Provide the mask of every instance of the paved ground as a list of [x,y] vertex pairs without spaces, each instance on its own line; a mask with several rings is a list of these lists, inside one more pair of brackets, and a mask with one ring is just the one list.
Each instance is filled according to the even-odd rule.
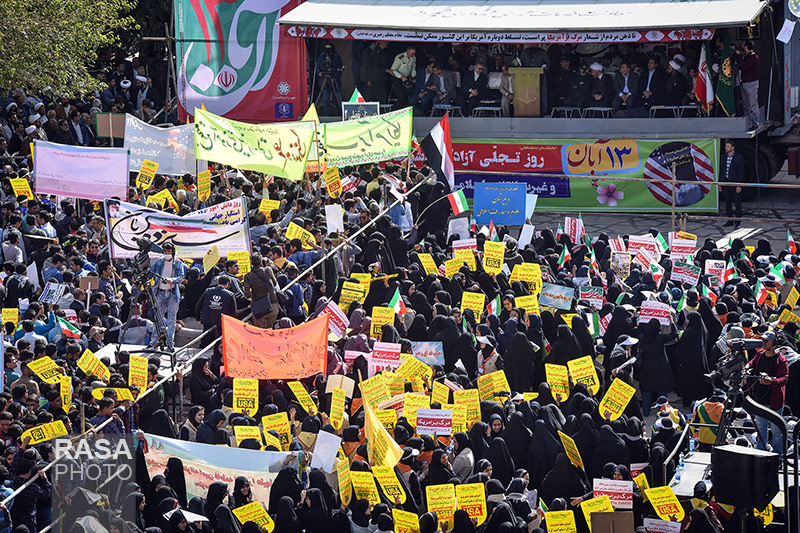
[[[767,238],[776,252],[784,248],[785,244],[786,230],[790,230],[796,239],[800,238],[800,188],[796,189],[762,189],[755,200],[743,203],[743,217],[767,220],[762,222],[744,221],[738,230],[723,226],[726,220],[718,220],[713,217],[701,220],[687,220],[684,228],[678,228],[698,235],[698,239],[701,244],[707,236],[716,239],[719,244],[727,243],[728,237],[744,239],[745,244],[754,246],[759,238]],[[656,227],[664,234],[672,229],[670,212],[656,215],[645,215],[582,213],[587,232],[592,236],[604,231],[611,236],[626,234],[643,234],[651,227]],[[534,224],[539,228],[547,227],[554,229],[564,220],[564,214],[545,214],[534,214]],[[770,183],[783,183],[800,185],[800,180],[783,171]]]

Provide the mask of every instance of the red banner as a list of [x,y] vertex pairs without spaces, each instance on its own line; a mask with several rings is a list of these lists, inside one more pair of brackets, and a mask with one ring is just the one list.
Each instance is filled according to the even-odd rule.
[[226,375],[232,377],[263,379],[299,379],[325,372],[327,355],[328,315],[323,313],[320,317],[296,327],[277,330],[266,330],[240,321],[226,315],[222,316],[223,349]]

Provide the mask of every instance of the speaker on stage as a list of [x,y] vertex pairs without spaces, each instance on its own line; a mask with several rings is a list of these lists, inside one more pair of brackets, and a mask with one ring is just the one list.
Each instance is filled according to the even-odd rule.
[[714,495],[718,502],[748,509],[764,509],[779,492],[778,477],[779,454],[733,445],[724,445],[712,449],[712,479]]

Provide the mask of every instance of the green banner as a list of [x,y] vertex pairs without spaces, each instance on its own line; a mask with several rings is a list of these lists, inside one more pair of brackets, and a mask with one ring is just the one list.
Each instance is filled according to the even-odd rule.
[[395,158],[407,156],[411,151],[412,123],[412,107],[380,115],[360,119],[324,124],[324,132],[328,166],[338,167],[385,161]]
[[727,116],[734,116],[736,113],[734,97],[734,72],[731,59],[730,42],[728,31],[723,28],[724,42],[720,62],[716,86],[716,99],[720,106]]
[[200,109],[195,109],[195,151],[197,159],[205,159],[245,170],[253,170],[299,182],[303,177],[311,145],[315,132],[314,122],[304,122],[265,124],[251,124],[227,119]]
[[[495,139],[452,139],[456,189],[463,189],[467,198],[471,198],[477,182],[511,182],[526,183],[526,193],[538,195],[535,211],[566,210],[604,212],[637,212],[672,211],[673,196],[677,211],[716,211],[718,203],[716,182],[719,158],[719,141],[711,139],[675,140],[626,139],[545,140]],[[672,183],[673,177],[677,181],[691,183]]]

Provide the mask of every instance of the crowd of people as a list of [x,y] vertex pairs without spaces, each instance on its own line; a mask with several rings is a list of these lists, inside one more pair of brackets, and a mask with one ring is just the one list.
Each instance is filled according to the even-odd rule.
[[[329,42],[315,64],[324,115],[333,115],[331,98],[334,90],[341,91],[343,66],[351,68],[354,84],[366,100],[392,104],[399,108],[411,105],[424,116],[430,115],[434,105],[457,106],[464,116],[470,116],[477,106],[501,107],[503,116],[514,116],[514,77],[509,68],[544,68],[541,90],[542,98],[541,115],[549,114],[556,107],[579,108],[599,107],[612,108],[617,117],[647,117],[651,108],[662,106],[703,106],[696,94],[701,43],[672,43],[676,46],[625,44],[605,44],[584,49],[579,45],[414,43],[407,45],[379,41],[369,42],[353,41],[350,62],[347,66]],[[759,59],[751,40],[729,45],[728,58],[725,49],[727,41],[721,31],[712,41],[708,62],[712,83],[716,87],[720,66],[733,78],[736,109],[714,110],[713,113],[732,113],[758,118]]]
[[[723,340],[738,330],[765,343],[748,355],[758,379],[747,382],[747,394],[789,418],[800,408],[800,387],[789,366],[797,341],[797,323],[778,324],[778,316],[797,305],[795,278],[800,262],[795,249],[773,250],[766,239],[749,248],[738,238],[723,246],[702,237],[690,261],[704,269],[696,287],[671,279],[674,262],[666,250],[656,258],[664,272],[662,277],[634,262],[624,277],[612,267],[612,235],[586,233],[572,243],[568,234],[543,228],[521,246],[515,228],[471,228],[468,235],[448,235],[447,187],[428,166],[406,172],[404,164],[368,165],[340,169],[359,187],[333,199],[313,176],[299,183],[269,179],[256,173],[214,169],[210,199],[198,201],[195,176],[156,176],[148,192],[131,188],[129,201],[138,202],[166,188],[178,206],[164,209],[178,215],[241,196],[248,206],[252,271],[240,277],[238,261],[222,260],[205,273],[201,260],[180,260],[169,243],[151,269],[160,276],[158,304],[133,297],[131,262],[110,257],[102,202],[13,195],[10,179],[28,175],[23,162],[2,167],[3,260],[0,293],[5,308],[21,310],[16,321],[4,315],[4,388],[0,395],[0,444],[5,495],[25,487],[5,508],[3,531],[37,533],[50,523],[50,500],[67,496],[52,471],[36,474],[54,458],[52,442],[29,445],[25,430],[60,420],[72,436],[103,423],[103,434],[136,435],[139,431],[209,445],[235,446],[234,427],[258,425],[261,416],[284,412],[291,424],[290,452],[305,452],[301,470],[287,465],[274,480],[265,506],[279,532],[394,532],[392,508],[418,514],[420,532],[436,532],[445,522],[428,510],[427,487],[444,484],[484,483],[488,518],[479,527],[460,509],[447,524],[455,532],[547,531],[547,511],[573,510],[579,532],[588,530],[580,505],[593,497],[593,479],[632,480],[632,467],[643,472],[651,488],[667,485],[680,465],[664,462],[677,445],[690,449],[679,432],[689,419],[718,423],[725,403],[725,383],[705,380],[726,352]],[[381,328],[381,341],[400,343],[402,353],[412,354],[412,342],[441,342],[444,360],[421,385],[405,382],[404,391],[429,393],[435,381],[458,390],[476,389],[479,376],[503,370],[509,389],[481,401],[478,419],[450,437],[418,435],[408,418],[399,417],[391,433],[403,453],[393,470],[406,496],[403,505],[381,492],[380,503],[354,498],[343,506],[335,473],[307,469],[316,436],[326,431],[342,437],[342,451],[352,471],[368,471],[376,464],[364,436],[365,415],[357,385],[337,431],[330,422],[331,396],[325,389],[330,376],[347,375],[357,383],[368,376],[372,308],[387,305],[399,293],[405,312]],[[260,328],[291,328],[319,315],[329,302],[339,302],[344,281],[358,281],[359,274],[372,277],[366,297],[347,306],[348,328],[344,337],[328,340],[325,373],[301,380],[317,406],[312,416],[283,380],[260,381],[257,417],[233,411],[233,378],[225,375],[219,325],[223,314],[246,317],[250,303],[269,297],[272,312],[254,312],[253,323]],[[137,470],[137,481],[89,511],[110,533],[257,532],[259,525],[238,522],[231,510],[253,501],[247,479],[213,483],[206,494],[188,494],[180,461],[175,459],[164,476]],[[214,345],[210,357],[199,357],[181,377],[190,407],[187,418],[170,419],[168,405],[183,400],[175,383],[155,384],[165,369],[157,356],[149,359],[147,396],[133,403],[113,390],[129,389],[134,399],[144,391],[129,383],[130,355],[123,351],[103,360],[108,376],[88,375],[76,365],[87,348],[93,352],[118,341],[147,345],[153,338],[152,320],[156,312],[167,312],[168,335],[197,326]],[[539,264],[543,282],[576,288],[589,286],[603,288],[602,306],[573,298],[568,309],[541,308],[539,313],[527,312],[516,303],[537,289],[508,275],[521,263]],[[739,524],[733,509],[713,499],[714,488],[705,482],[697,485],[694,503],[685,500],[684,531],[733,531]],[[564,365],[589,355],[601,382],[594,392],[581,382],[572,382],[568,397],[551,392],[544,364]],[[476,262],[448,276],[426,271],[420,254],[429,254],[438,266],[451,257],[453,240],[476,238]],[[742,445],[782,452],[780,433],[758,418],[726,436]],[[634,386],[637,394],[617,420],[604,419],[597,404],[615,378]],[[64,410],[59,385],[42,380],[30,365],[47,356],[71,382],[70,408]],[[480,261],[486,242],[503,241],[505,273],[488,274]],[[671,306],[669,324],[638,320],[641,304],[651,299]],[[637,530],[655,511],[634,482],[632,509]],[[339,203],[344,211],[344,232],[328,232],[323,205]],[[464,292],[484,294],[487,305],[499,297],[501,305],[478,312],[461,306]],[[284,234],[291,221],[315,236],[310,250]],[[45,283],[62,284],[65,293],[53,304],[37,300]],[[583,461],[583,469],[573,466],[558,433],[572,437]],[[722,281],[705,270],[707,260],[720,260],[733,265]],[[412,192],[382,215],[398,182]],[[696,433],[700,449],[714,445],[717,431],[707,428]],[[260,199],[279,200],[280,208],[260,213]],[[753,517],[746,531],[757,531],[761,523]],[[346,362],[345,351],[365,354]],[[242,441],[240,447],[261,447],[259,442]],[[603,318],[604,329],[596,329],[594,317]],[[84,278],[97,280],[81,289]]]

